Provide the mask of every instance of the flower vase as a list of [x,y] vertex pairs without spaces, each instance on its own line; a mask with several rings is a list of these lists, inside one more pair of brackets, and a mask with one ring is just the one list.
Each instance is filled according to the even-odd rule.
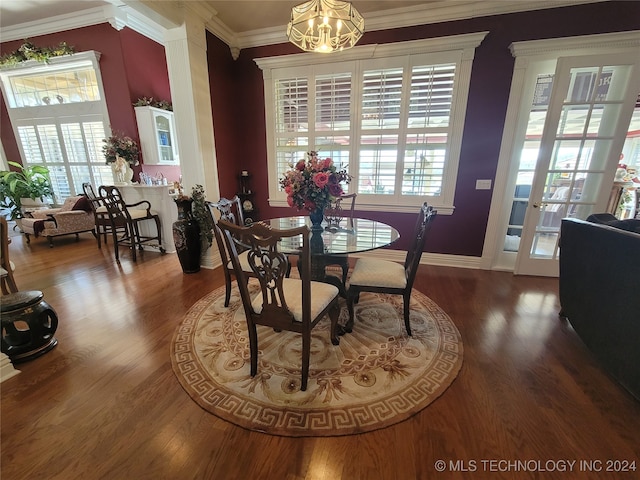
[[324,208],[316,208],[315,210],[310,212],[309,215],[311,221],[312,225],[311,231],[316,231],[323,230],[322,223],[324,216]]
[[176,199],[176,203],[178,210],[178,219],[172,224],[173,236],[177,255],[184,273],[195,273],[200,271],[201,242],[200,237],[200,228],[197,221],[193,219],[191,211],[192,199]]
[[114,183],[119,186],[124,185],[130,185],[133,175],[133,171],[128,163],[121,165],[117,165],[116,163],[112,163],[111,166],[114,178]]

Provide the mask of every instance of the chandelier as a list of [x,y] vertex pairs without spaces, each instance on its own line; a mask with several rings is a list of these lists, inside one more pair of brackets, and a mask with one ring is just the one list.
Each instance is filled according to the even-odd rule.
[[291,19],[287,28],[287,34],[289,41],[305,51],[327,53],[353,47],[364,33],[364,19],[356,9],[349,2],[338,0],[311,0],[292,8]]

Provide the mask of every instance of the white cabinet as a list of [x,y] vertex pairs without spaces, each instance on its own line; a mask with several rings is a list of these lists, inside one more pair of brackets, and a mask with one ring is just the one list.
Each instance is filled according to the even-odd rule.
[[142,151],[143,163],[151,165],[179,165],[179,160],[173,112],[148,106],[135,107],[136,118]]

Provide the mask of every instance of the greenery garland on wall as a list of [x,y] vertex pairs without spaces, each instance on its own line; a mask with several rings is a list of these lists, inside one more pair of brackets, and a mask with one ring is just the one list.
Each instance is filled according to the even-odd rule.
[[170,111],[174,110],[171,103],[165,100],[156,100],[152,97],[150,98],[142,97],[137,100],[133,105],[135,107],[145,106],[149,106]]
[[35,60],[39,62],[48,63],[50,58],[73,54],[76,53],[74,47],[70,46],[65,42],[61,42],[58,46],[48,47],[38,47],[28,40],[25,41],[16,51],[8,53],[0,57],[0,67],[11,66],[30,60]]

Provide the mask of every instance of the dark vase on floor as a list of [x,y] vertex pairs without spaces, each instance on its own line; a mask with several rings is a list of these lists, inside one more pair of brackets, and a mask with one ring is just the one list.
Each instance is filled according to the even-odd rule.
[[184,273],[195,273],[200,271],[200,260],[201,252],[200,229],[198,223],[192,216],[191,209],[192,199],[177,199],[176,203],[178,210],[178,218],[173,224],[173,236],[177,254]]
[[309,217],[311,221],[312,225],[311,231],[318,231],[324,229],[321,225],[324,217],[324,208],[316,208],[315,210],[309,213]]

